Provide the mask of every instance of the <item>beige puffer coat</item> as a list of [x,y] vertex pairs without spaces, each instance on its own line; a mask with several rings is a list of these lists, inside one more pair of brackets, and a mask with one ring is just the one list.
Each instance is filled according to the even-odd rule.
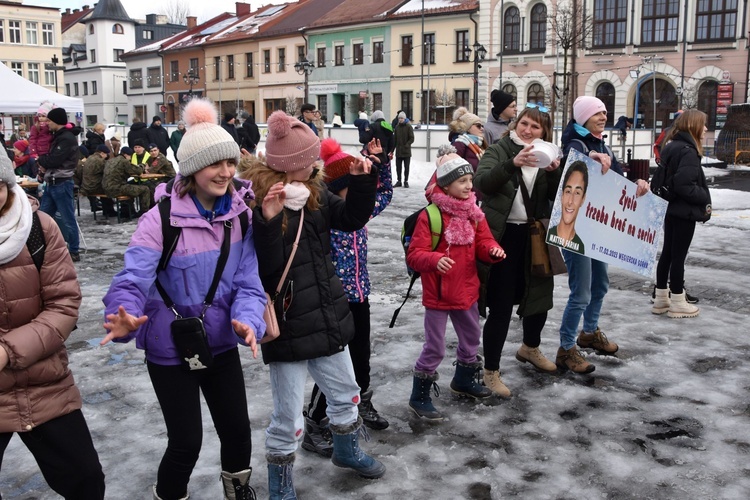
[[[38,211],[47,246],[41,272],[38,273],[26,245],[13,261],[0,265],[0,348],[5,349],[9,357],[8,365],[0,372],[0,433],[28,431],[43,423],[81,408],[81,397],[68,366],[68,355],[64,344],[77,322],[81,293],[74,266],[61,233],[53,219]],[[31,204],[35,210],[39,207],[34,199]]]

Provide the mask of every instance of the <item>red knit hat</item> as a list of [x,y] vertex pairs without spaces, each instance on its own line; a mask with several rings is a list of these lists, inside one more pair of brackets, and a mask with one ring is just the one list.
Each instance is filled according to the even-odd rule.
[[335,138],[328,138],[321,141],[320,156],[324,163],[324,180],[331,191],[336,193],[349,186],[349,173],[350,165],[355,161],[354,157],[342,151],[341,146]]
[[28,149],[29,145],[29,143],[26,139],[22,139],[14,142],[13,145],[14,148],[22,152],[24,152]]

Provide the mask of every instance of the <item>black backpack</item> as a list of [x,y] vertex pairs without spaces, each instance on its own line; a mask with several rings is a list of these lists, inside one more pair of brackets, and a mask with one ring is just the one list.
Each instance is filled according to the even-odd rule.
[[[657,162],[657,168],[650,181],[650,188],[651,192],[667,201],[673,201],[676,197],[673,187],[674,170],[668,168],[668,165],[664,163],[661,157]],[[686,144],[683,148],[690,148]]]
[[36,267],[38,272],[40,272],[44,259],[46,248],[46,242],[39,217],[36,211],[32,213],[32,222],[31,231],[27,239],[26,244],[28,250]]
[[[423,211],[427,211],[432,239],[432,251],[436,249],[442,237],[442,217],[439,207],[432,203],[410,215],[405,220],[401,233],[401,241],[405,256],[406,254],[419,216]],[[398,315],[408,299],[411,291],[416,281],[420,277],[420,273],[413,270],[407,266],[407,271],[410,277],[410,283],[408,287],[406,295],[401,305],[395,310],[388,328],[393,328]]]

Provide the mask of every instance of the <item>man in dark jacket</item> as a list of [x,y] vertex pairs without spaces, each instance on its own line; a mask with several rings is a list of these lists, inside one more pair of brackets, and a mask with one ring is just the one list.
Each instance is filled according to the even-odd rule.
[[395,140],[393,130],[390,123],[386,121],[383,112],[379,110],[375,110],[370,117],[370,128],[372,132],[372,137],[379,140],[384,151],[391,159],[395,148]]
[[235,124],[235,120],[236,118],[234,114],[228,112],[224,114],[224,119],[221,123],[221,127],[229,133],[237,144],[240,145],[240,141]]
[[249,153],[255,154],[256,148],[260,141],[260,134],[259,129],[252,115],[247,115],[242,125],[242,127],[246,143],[241,144],[241,147],[245,148]]
[[141,122],[138,118],[134,118],[134,119],[127,137],[128,141],[128,147],[133,148],[137,139],[142,139],[146,145],[150,142],[148,135],[147,125],[143,122]]
[[153,143],[157,145],[161,153],[166,156],[170,144],[168,132],[162,126],[160,116],[154,116],[151,125],[147,131],[147,139],[146,144]]
[[67,112],[62,108],[54,108],[48,114],[48,124],[53,137],[49,153],[39,156],[37,163],[47,185],[41,201],[40,209],[54,218],[58,211],[65,227],[61,228],[67,242],[71,258],[76,262],[80,260],[79,251],[79,234],[74,209],[74,187],[73,176],[79,160],[79,149],[77,137],[81,132],[81,128],[68,123]]

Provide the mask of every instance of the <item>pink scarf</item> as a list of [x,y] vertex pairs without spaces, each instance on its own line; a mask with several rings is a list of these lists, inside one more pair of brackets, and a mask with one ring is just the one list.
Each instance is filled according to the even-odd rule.
[[474,241],[477,223],[485,218],[485,214],[482,211],[476,204],[476,194],[472,192],[468,198],[464,200],[455,198],[441,192],[435,192],[432,196],[431,202],[436,204],[441,211],[446,213],[451,216],[450,220],[447,227],[444,232],[446,240],[449,245],[469,245]]

